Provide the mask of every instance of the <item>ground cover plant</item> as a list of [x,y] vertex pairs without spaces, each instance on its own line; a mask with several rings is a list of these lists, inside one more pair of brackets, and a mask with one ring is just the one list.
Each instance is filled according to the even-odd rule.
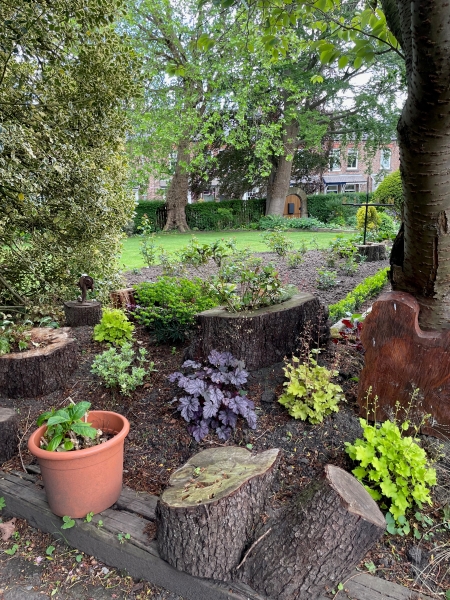
[[105,342],[120,346],[132,339],[134,329],[134,325],[129,320],[124,312],[120,309],[111,309],[105,308],[103,312],[101,320],[94,328],[93,340],[101,342]]

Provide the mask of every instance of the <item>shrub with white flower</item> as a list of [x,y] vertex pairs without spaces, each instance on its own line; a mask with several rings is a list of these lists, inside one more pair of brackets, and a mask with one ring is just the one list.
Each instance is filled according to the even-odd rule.
[[254,411],[254,403],[248,399],[245,391],[238,388],[247,382],[248,373],[243,362],[236,359],[231,353],[212,350],[208,357],[208,364],[206,365],[190,360],[184,362],[182,366],[185,372],[175,372],[168,376],[172,383],[177,382],[178,387],[187,392],[181,398],[175,397],[172,402],[178,402],[178,410],[186,421],[190,424],[188,429],[198,443],[206,437],[211,430],[215,431],[220,439],[227,440],[236,426],[239,414],[246,419],[248,426],[255,430],[257,417]]

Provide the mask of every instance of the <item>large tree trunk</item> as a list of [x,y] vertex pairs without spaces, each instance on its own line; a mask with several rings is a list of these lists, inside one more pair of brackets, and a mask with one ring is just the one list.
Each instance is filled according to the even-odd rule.
[[294,155],[297,149],[299,125],[296,119],[292,118],[287,124],[282,138],[284,150],[283,154],[279,156],[274,166],[269,182],[267,197],[267,214],[276,215],[283,215],[285,202],[290,186],[290,182]]
[[189,185],[189,175],[187,167],[190,161],[190,143],[188,137],[180,141],[177,151],[177,160],[174,175],[170,183],[167,193],[166,203],[167,207],[167,220],[163,230],[166,231],[173,229],[177,229],[181,232],[185,232],[189,231],[186,219],[185,208],[187,204]]
[[[402,179],[404,190],[404,226],[403,251],[397,247],[397,253],[392,258],[392,268],[391,279],[394,290],[409,292],[416,298],[420,306],[419,323],[424,330],[441,330],[450,328],[450,224],[450,194],[449,190],[450,154],[450,38],[447,25],[450,21],[450,4],[431,0],[398,0],[397,5],[400,18],[402,45],[405,53],[408,82],[408,97],[398,125]],[[395,31],[396,22],[392,18],[392,27]]]

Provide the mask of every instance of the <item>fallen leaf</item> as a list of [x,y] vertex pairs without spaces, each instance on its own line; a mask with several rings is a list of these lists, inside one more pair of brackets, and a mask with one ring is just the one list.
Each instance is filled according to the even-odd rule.
[[15,531],[15,528],[16,518],[12,518],[9,522],[0,523],[0,532],[2,541],[6,541],[11,538],[11,537]]

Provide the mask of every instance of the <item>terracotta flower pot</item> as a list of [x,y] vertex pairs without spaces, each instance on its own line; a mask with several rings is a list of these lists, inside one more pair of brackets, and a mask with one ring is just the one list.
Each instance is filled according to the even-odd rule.
[[90,448],[65,452],[48,451],[39,448],[39,441],[45,430],[45,425],[36,430],[29,438],[28,447],[31,454],[37,457],[41,470],[48,503],[53,513],[59,516],[67,515],[76,518],[84,517],[91,512],[96,514],[112,506],[117,500],[122,490],[123,458],[124,440],[129,431],[129,421],[118,413],[104,411],[90,411],[87,420],[104,432],[117,434],[106,442]]

